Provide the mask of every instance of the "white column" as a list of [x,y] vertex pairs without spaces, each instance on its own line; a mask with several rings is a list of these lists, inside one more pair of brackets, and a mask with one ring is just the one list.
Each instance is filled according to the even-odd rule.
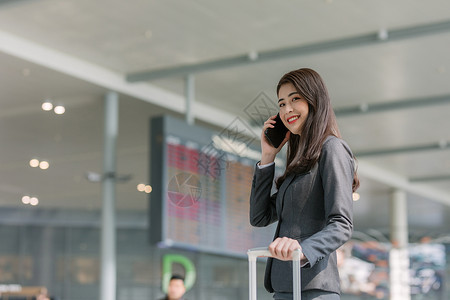
[[101,275],[100,300],[116,300],[116,231],[115,208],[115,185],[116,181],[115,177],[116,171],[116,143],[118,132],[118,94],[115,92],[110,92],[105,95],[104,136],[103,178],[102,186],[103,194],[101,229],[101,251],[100,255],[101,261]]
[[390,231],[392,246],[389,257],[390,279],[390,300],[410,300],[409,269],[408,236],[407,203],[406,191],[400,190],[395,190],[391,196],[391,212],[390,221],[391,227]]

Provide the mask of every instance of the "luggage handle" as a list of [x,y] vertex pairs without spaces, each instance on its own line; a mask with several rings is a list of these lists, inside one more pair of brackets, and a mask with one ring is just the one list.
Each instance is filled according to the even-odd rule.
[[[258,257],[273,257],[267,247],[261,247],[259,248],[255,248],[249,249],[247,253],[249,262],[249,296],[250,300],[256,300],[257,291],[256,276],[256,261]],[[301,250],[297,249],[292,253],[293,259],[293,300],[301,300],[301,279],[300,268]]]

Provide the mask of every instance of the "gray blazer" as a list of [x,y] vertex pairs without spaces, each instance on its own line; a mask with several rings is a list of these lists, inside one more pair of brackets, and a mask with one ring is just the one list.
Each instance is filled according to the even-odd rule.
[[[262,227],[278,221],[274,239],[278,237],[288,237],[298,240],[309,263],[302,268],[302,290],[316,289],[333,292],[340,293],[339,277],[335,250],[345,243],[351,236],[353,228],[353,211],[352,188],[354,172],[354,162],[352,153],[348,145],[342,140],[333,136],[329,136],[324,143],[318,163],[309,172],[288,176],[280,187],[277,193],[270,195],[274,176],[275,165],[260,169],[256,167],[253,179],[250,200],[250,222],[252,226]],[[264,284],[266,289],[270,292],[292,292],[292,263],[269,258],[267,262]]]

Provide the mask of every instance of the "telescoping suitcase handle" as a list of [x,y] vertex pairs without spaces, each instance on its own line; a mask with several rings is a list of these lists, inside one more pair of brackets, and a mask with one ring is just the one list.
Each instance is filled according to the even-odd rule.
[[[249,300],[257,300],[256,296],[257,296],[256,271],[256,263],[257,257],[273,257],[267,247],[260,248],[255,248],[251,249],[247,252],[249,263]],[[301,282],[300,265],[301,251],[302,250],[298,249],[293,252],[293,300],[301,300]]]

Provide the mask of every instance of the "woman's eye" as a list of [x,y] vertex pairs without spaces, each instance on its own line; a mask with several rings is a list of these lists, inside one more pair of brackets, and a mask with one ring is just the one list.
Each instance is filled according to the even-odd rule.
[[295,97],[291,100],[294,101],[301,99],[298,97]]
[[279,106],[280,108],[284,106],[284,103],[280,103]]

